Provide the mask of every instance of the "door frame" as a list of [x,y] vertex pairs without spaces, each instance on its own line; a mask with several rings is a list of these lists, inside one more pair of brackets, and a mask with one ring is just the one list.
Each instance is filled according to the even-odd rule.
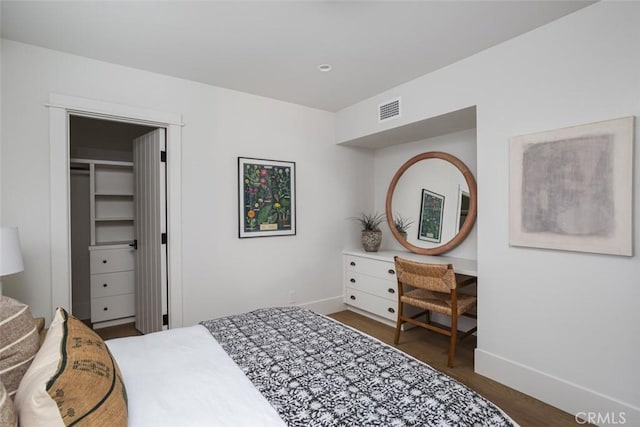
[[71,311],[71,297],[72,293],[71,276],[70,205],[69,133],[69,116],[73,115],[166,128],[167,174],[166,189],[168,246],[167,265],[169,328],[183,327],[182,286],[181,186],[181,131],[182,123],[181,114],[155,110],[51,93],[47,107],[49,107],[50,177],[50,204],[51,290],[52,312],[58,307],[64,307]]

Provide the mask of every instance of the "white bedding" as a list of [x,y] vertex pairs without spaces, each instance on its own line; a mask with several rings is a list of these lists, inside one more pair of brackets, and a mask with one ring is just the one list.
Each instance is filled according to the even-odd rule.
[[129,427],[192,426],[268,427],[285,425],[275,410],[214,339],[205,327],[196,325],[142,336],[110,340],[106,342],[121,369],[128,396]]

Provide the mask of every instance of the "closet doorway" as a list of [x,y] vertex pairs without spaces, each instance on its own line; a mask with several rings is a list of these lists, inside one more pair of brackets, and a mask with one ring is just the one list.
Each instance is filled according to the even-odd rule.
[[69,128],[71,279],[71,305],[74,315],[98,328],[133,322],[140,332],[147,333],[163,329],[168,323],[167,273],[166,170],[166,128],[73,115],[69,115]]

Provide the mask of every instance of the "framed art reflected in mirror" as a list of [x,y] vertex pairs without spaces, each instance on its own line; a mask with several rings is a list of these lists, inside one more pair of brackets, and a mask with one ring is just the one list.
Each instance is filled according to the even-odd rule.
[[436,243],[440,243],[442,235],[442,227],[445,196],[423,189],[422,191],[421,206],[419,220],[418,239],[421,240]]

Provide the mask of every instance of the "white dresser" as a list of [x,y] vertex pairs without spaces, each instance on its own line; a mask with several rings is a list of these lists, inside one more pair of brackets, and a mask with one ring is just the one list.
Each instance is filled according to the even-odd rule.
[[133,248],[126,244],[116,245],[90,246],[90,287],[91,309],[91,321],[95,327],[109,326],[120,322],[101,323],[105,322],[130,318],[135,315],[135,262]]
[[456,272],[471,275],[477,276],[477,261],[443,256],[430,256],[418,255],[410,252],[392,251],[366,252],[362,250],[348,250],[343,252],[343,269],[344,302],[348,305],[349,309],[389,325],[395,325],[397,317],[397,280],[395,272],[394,255],[421,262],[434,263],[453,264]]
[[344,302],[350,306],[394,322],[396,321],[397,300],[396,291],[397,285],[394,262],[386,260],[374,259],[363,254],[349,253],[344,252],[344,274],[343,278],[344,288]]

